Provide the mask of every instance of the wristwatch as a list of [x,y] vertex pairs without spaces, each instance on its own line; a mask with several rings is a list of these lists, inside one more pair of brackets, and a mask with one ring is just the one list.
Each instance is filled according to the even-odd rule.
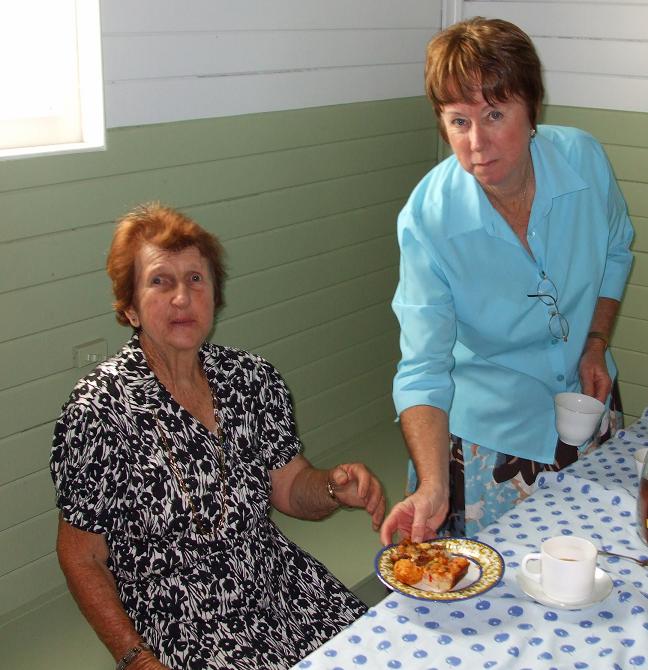
[[151,646],[144,642],[142,642],[127,651],[116,666],[116,670],[123,670],[141,653],[145,651],[152,651]]

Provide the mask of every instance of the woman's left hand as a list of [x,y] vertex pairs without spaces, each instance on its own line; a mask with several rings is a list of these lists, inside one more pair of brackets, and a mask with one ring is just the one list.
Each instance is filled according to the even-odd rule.
[[372,472],[362,463],[339,464],[328,472],[328,478],[333,487],[336,499],[344,506],[358,508],[363,508],[371,515],[373,530],[378,530],[384,518],[386,503],[381,484]]
[[605,357],[605,352],[603,348],[590,347],[585,350],[581,358],[579,371],[581,380],[582,392],[587,395],[594,397],[604,403],[606,400],[612,388],[612,380],[608,372]]

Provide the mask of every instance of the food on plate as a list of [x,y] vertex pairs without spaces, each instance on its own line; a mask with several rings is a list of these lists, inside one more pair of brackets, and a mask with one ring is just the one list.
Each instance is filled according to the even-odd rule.
[[424,572],[424,568],[417,565],[407,558],[403,558],[396,561],[393,566],[393,572],[396,579],[408,585],[414,585],[423,579]]
[[465,557],[450,554],[441,543],[413,543],[405,539],[391,550],[394,577],[405,584],[414,585],[421,581],[425,583],[429,589],[438,593],[442,593],[452,590],[467,573],[470,563]]

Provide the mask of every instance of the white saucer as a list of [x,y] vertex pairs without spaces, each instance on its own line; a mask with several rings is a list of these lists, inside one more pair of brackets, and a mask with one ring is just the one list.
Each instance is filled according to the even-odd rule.
[[520,571],[517,574],[517,582],[524,592],[533,599],[542,604],[552,607],[569,610],[582,609],[590,606],[605,599],[611,592],[613,585],[612,580],[606,572],[597,567],[595,573],[594,589],[592,593],[586,600],[575,603],[565,603],[555,600],[544,593],[540,584],[528,578]]

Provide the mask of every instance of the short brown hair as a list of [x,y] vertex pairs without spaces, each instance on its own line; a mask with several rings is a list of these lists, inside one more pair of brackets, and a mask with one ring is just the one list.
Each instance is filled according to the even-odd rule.
[[107,260],[107,271],[112,283],[112,287],[115,300],[113,304],[118,322],[123,325],[130,325],[129,321],[125,314],[125,310],[132,306],[135,288],[135,259],[143,244],[148,243],[166,251],[178,251],[194,246],[208,262],[211,272],[214,285],[214,308],[217,309],[223,305],[223,285],[225,277],[222,246],[216,237],[206,231],[190,218],[172,208],[156,203],[148,203],[139,206],[119,220],[114,234]]
[[526,104],[531,127],[535,129],[544,93],[540,60],[530,38],[517,26],[505,20],[476,17],[455,24],[436,35],[428,44],[425,69],[425,86],[427,95],[432,102],[443,138],[447,141],[446,131],[441,122],[441,114],[445,105],[457,102],[473,102],[476,88],[481,88],[482,95],[488,103],[516,98]]

